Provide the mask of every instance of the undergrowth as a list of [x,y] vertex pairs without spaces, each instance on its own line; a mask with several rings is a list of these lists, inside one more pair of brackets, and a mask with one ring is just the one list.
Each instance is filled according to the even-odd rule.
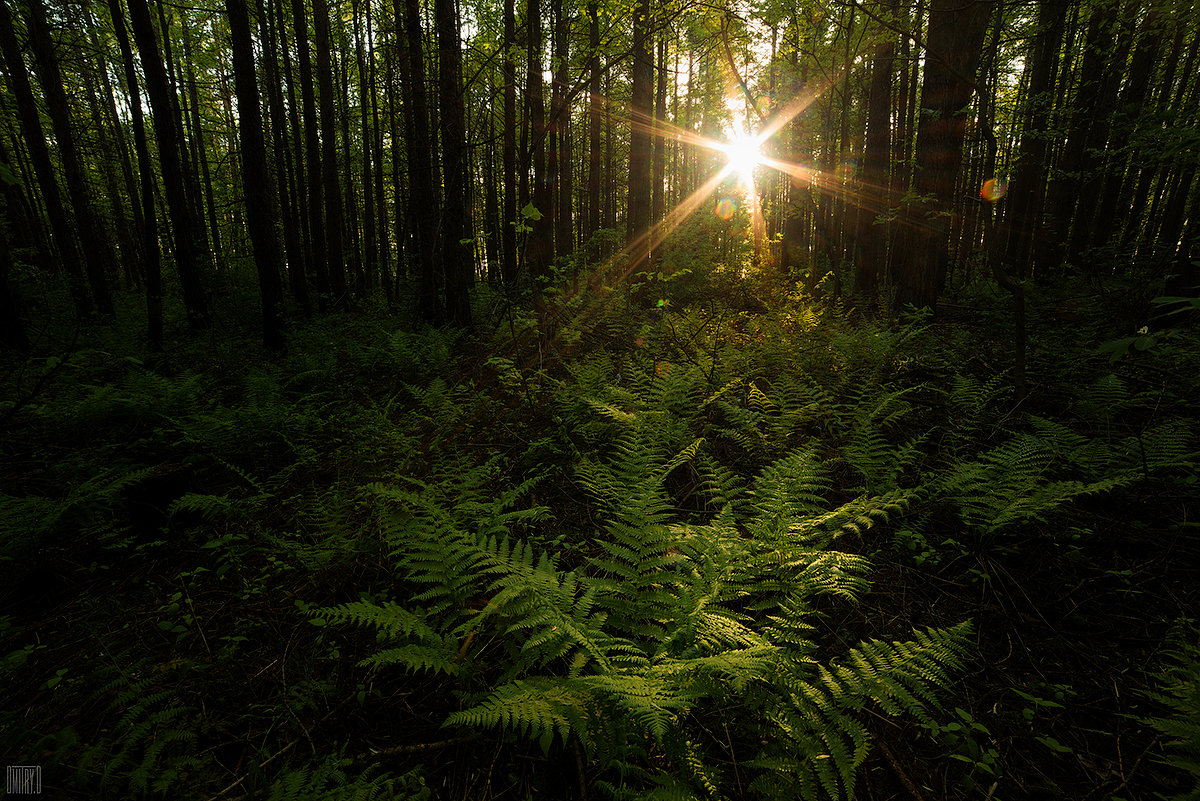
[[[554,299],[538,316],[486,298],[495,319],[474,333],[418,328],[379,312],[321,319],[293,333],[290,356],[277,360],[227,335],[150,358],[115,331],[83,348],[15,365],[2,450],[0,671],[15,703],[0,713],[0,744],[12,764],[42,764],[47,787],[95,798],[666,798],[1035,797],[1083,782],[1068,764],[1034,774],[1026,765],[1072,757],[1125,763],[1064,715],[1076,696],[1081,710],[1101,707],[1099,681],[1062,681],[1049,665],[1011,657],[1027,617],[1053,642],[1072,619],[1046,587],[1016,587],[1022,574],[1129,600],[1143,592],[1128,549],[1138,537],[1158,536],[1184,558],[1196,555],[1190,512],[1197,464],[1192,395],[1178,365],[1197,364],[1195,340],[1182,329],[1145,350],[1111,357],[1093,342],[1075,351],[1071,379],[1020,401],[976,341],[921,314],[889,322],[779,293],[767,311],[716,301],[679,268],[692,302],[645,307],[609,288]],[[1100,725],[1137,719],[1148,763],[1195,775],[1195,644],[1181,634],[1165,667],[1142,688],[1155,711],[1115,705]],[[1184,779],[1152,783],[1126,775],[1091,787],[1136,799],[1183,792]],[[1161,592],[1146,600],[1160,639],[1187,599]],[[1110,671],[1123,674],[1138,657],[1112,646]]]

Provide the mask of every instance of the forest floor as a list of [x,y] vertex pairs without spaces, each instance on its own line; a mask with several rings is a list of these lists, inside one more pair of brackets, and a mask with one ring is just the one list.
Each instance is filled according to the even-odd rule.
[[[36,360],[3,363],[0,460],[0,670],[7,696],[0,714],[0,751],[8,765],[40,765],[44,794],[59,798],[403,798],[814,797],[832,791],[866,799],[1153,799],[1185,792],[1196,778],[1165,764],[1200,710],[1195,619],[1200,582],[1197,488],[1200,339],[1181,326],[1122,344],[1121,297],[1033,298],[1026,394],[1010,387],[1009,320],[1002,300],[981,295],[930,318],[887,320],[768,291],[746,312],[708,295],[647,310],[619,299],[562,301],[552,324],[493,299],[479,300],[476,332],[422,328],[379,308],[296,323],[284,358],[262,351],[244,319],[151,356],[128,326],[48,335]],[[898,641],[971,622],[961,658],[946,656],[947,680],[930,673],[928,714],[868,693],[844,714],[870,736],[870,749],[842,754],[836,733],[809,758],[769,751],[778,719],[760,671],[687,685],[617,722],[562,700],[552,720],[488,714],[520,687],[566,692],[616,653],[672,631],[664,612],[609,638],[623,607],[601,616],[582,608],[607,592],[627,555],[604,540],[644,494],[645,537],[661,546],[637,568],[658,571],[637,589],[655,604],[692,596],[672,582],[688,562],[711,569],[688,539],[727,524],[735,551],[764,520],[764,497],[800,465],[809,483],[788,501],[797,525],[834,555],[833,582],[804,601],[804,665],[850,665],[871,640]],[[418,564],[411,543],[423,525],[437,537],[479,531],[478,577],[448,570],[445,587],[428,579],[446,565]],[[513,574],[549,577],[543,609],[522,623],[506,611]],[[718,593],[708,600],[753,644],[774,636],[754,609]],[[580,620],[596,628],[551,652],[537,652]]]

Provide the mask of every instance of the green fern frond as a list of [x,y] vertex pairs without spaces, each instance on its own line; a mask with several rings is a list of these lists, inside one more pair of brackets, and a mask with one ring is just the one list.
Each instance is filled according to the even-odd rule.
[[538,742],[546,752],[557,736],[564,742],[573,732],[586,744],[594,724],[593,719],[598,708],[595,696],[575,679],[560,680],[547,677],[532,677],[518,680],[494,689],[481,703],[448,716],[443,726],[464,726],[472,728],[508,730]]
[[1173,797],[1173,801],[1197,801],[1200,797],[1200,642],[1194,622],[1184,620],[1174,634],[1166,657],[1165,666],[1159,677],[1160,691],[1147,693],[1148,698],[1164,706],[1170,714],[1146,719],[1142,721],[1166,737],[1166,754],[1159,758],[1161,762],[1186,774],[1190,783],[1188,790]]

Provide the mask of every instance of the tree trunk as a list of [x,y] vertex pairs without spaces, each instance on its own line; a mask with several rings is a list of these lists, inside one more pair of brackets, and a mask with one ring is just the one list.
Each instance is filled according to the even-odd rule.
[[[374,135],[370,119],[368,98],[373,95],[373,87],[369,86],[363,44],[364,34],[360,26],[357,0],[352,1],[352,18],[354,31],[355,51],[359,81],[358,85],[361,126],[363,206],[363,244],[360,255],[363,266],[365,291],[373,291],[378,282],[376,267],[376,252],[375,209],[372,200],[373,180],[373,153]],[[368,9],[371,3],[367,0]],[[348,163],[350,155],[347,151]]]
[[214,197],[213,184],[207,153],[206,139],[202,124],[192,48],[191,35],[186,12],[182,12],[181,16],[191,115],[192,138],[197,156],[203,188],[204,201],[209,227],[209,242],[214,256],[218,264],[224,263],[224,258]]
[[569,39],[571,24],[569,9],[564,12],[562,0],[554,0],[555,15],[554,20],[555,33],[554,38],[553,85],[557,99],[554,103],[559,166],[556,177],[557,200],[555,206],[555,254],[559,256],[570,255],[574,249],[573,218],[573,178],[571,117],[567,89],[570,82],[569,73]]
[[597,2],[589,2],[587,9],[589,21],[589,87],[587,200],[588,215],[584,241],[590,239],[601,227],[601,191],[603,154],[601,148],[601,127],[603,115],[603,99],[601,93],[601,76],[599,14]]
[[325,210],[326,261],[331,305],[336,309],[345,308],[348,302],[342,237],[343,215],[337,167],[336,150],[337,122],[335,110],[328,7],[326,0],[313,0],[314,40],[320,97],[321,153],[321,169]]
[[[667,36],[665,30],[661,32],[657,46],[657,54],[654,111],[653,155],[651,185],[651,212],[650,221],[652,225],[657,225],[665,215],[666,143],[665,128],[668,73],[666,68],[667,46]],[[653,261],[657,262],[660,255],[656,252],[652,257]]]
[[[534,210],[523,222],[529,229],[526,241],[525,264],[531,279],[537,282],[546,276],[552,256],[553,221],[552,196],[548,179],[545,148],[547,136],[545,116],[542,59],[542,28],[540,16],[540,0],[529,0],[527,7],[527,83],[526,88],[529,146],[527,164],[532,167],[532,189],[529,201]],[[527,210],[521,209],[524,216]]]
[[442,225],[446,304],[450,324],[463,327],[472,325],[469,293],[473,275],[473,234],[466,198],[467,167],[459,29],[454,0],[435,0],[435,15],[439,53],[439,92],[441,104],[440,120],[444,168],[445,199]]
[[440,306],[437,291],[435,258],[437,243],[437,226],[440,207],[437,178],[432,160],[432,147],[426,89],[419,0],[394,0],[398,31],[403,31],[403,37],[399,43],[401,82],[406,92],[404,107],[412,221],[412,231],[416,246],[419,280],[417,313],[428,322],[436,322],[440,316]]
[[208,260],[202,255],[191,207],[188,202],[181,159],[180,132],[173,110],[172,95],[160,54],[146,0],[129,0],[132,29],[142,65],[153,112],[153,121],[167,203],[174,233],[176,261],[190,329],[194,332],[202,331],[210,326],[210,314],[202,276]]
[[30,0],[28,34],[46,103],[46,107],[62,163],[64,176],[71,200],[83,255],[87,279],[95,305],[103,316],[112,317],[114,310],[104,266],[113,260],[94,212],[87,180],[81,163],[60,70],[42,0]]
[[304,253],[301,237],[301,224],[296,214],[293,189],[296,173],[289,133],[290,128],[283,101],[283,94],[278,72],[277,38],[270,14],[262,0],[256,0],[261,38],[264,44],[264,82],[267,90],[271,132],[277,154],[275,176],[283,224],[284,246],[290,290],[307,318],[311,313],[311,302],[308,295]]
[[161,268],[157,218],[154,201],[154,176],[144,126],[141,97],[138,87],[134,63],[120,0],[109,0],[110,13],[121,54],[132,116],[132,124],[141,191],[143,248],[149,343],[151,351],[161,351],[163,343]]
[[276,233],[276,199],[269,173],[255,70],[251,29],[245,0],[225,0],[231,34],[234,78],[239,120],[238,128],[242,155],[242,174],[247,220],[260,285],[264,343],[274,351],[286,350],[281,310],[280,253]]
[[630,250],[630,267],[633,283],[644,282],[649,266],[648,232],[650,221],[651,142],[653,78],[654,68],[650,27],[651,20],[649,0],[638,0],[634,16],[633,31],[630,120],[627,238]]
[[504,0],[503,17],[503,36],[504,54],[502,63],[503,79],[503,132],[502,151],[504,187],[501,212],[503,265],[502,272],[504,282],[511,287],[516,283],[518,266],[517,249],[517,207],[516,130],[517,126],[516,109],[516,63],[513,53],[516,46],[514,0]]
[[[876,225],[875,220],[879,212],[891,206],[888,169],[891,158],[891,109],[893,65],[897,44],[895,37],[889,30],[875,47],[868,98],[867,119],[862,164],[858,179],[860,208],[858,214],[858,255],[855,266],[854,288],[857,293],[874,293],[882,277],[887,274],[887,225]],[[881,15],[888,18],[897,5],[896,0],[887,0],[876,5]]]
[[897,292],[894,303],[896,312],[908,306],[933,308],[949,262],[948,237],[955,185],[962,159],[962,147],[968,119],[965,113],[974,90],[975,76],[993,0],[930,0],[925,65],[915,156],[917,170],[914,187],[921,198],[903,209],[905,232],[898,257]]
[[1038,33],[1031,44],[1026,69],[1029,77],[1026,94],[1026,110],[1021,142],[1009,190],[1007,215],[1009,226],[1006,259],[1016,277],[1023,278],[1033,274],[1033,245],[1035,234],[1041,226],[1045,202],[1049,136],[1048,132],[1054,79],[1057,69],[1057,57],[1070,4],[1069,0],[1041,0],[1038,9]]
[[308,35],[308,17],[303,0],[292,0],[294,34],[296,39],[298,68],[300,79],[303,122],[305,144],[307,205],[308,209],[310,268],[316,280],[319,310],[326,310],[330,290],[326,235],[324,223],[324,206],[320,141],[315,94],[312,76],[312,66]]

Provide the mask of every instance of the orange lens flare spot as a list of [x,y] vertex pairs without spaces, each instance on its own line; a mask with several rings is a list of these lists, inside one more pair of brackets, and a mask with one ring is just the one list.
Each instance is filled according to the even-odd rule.
[[1008,184],[1007,180],[1000,178],[993,178],[984,182],[980,192],[980,197],[985,200],[991,202],[999,201],[1006,193],[1008,188]]
[[724,197],[717,202],[715,212],[718,217],[723,220],[730,220],[733,216],[735,207],[732,198]]

